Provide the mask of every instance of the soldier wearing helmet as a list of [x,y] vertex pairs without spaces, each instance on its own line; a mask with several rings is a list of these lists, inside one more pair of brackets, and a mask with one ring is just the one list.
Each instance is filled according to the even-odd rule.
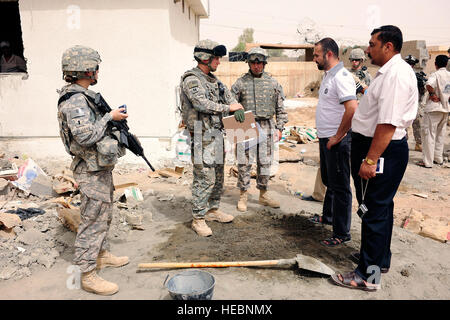
[[370,84],[371,80],[371,76],[367,70],[367,69],[363,64],[366,58],[364,51],[360,48],[356,48],[351,51],[349,58],[352,64],[350,71],[353,76],[357,86],[357,100],[359,101],[364,93],[366,89]]
[[97,94],[93,91],[89,90],[89,86],[96,84],[98,78],[100,59],[98,52],[88,47],[77,45],[66,50],[62,57],[62,66],[63,78],[68,84],[59,90],[58,111],[58,118],[61,137],[67,152],[72,156],[72,163],[70,168],[79,187],[81,195],[81,205],[80,209],[81,219],[75,242],[74,262],[81,270],[81,287],[86,291],[103,295],[112,295],[118,291],[117,284],[104,280],[96,274],[96,270],[108,266],[119,267],[129,262],[128,257],[116,257],[109,252],[109,245],[107,235],[112,216],[113,190],[112,171],[118,157],[124,155],[124,149],[119,146],[115,134],[108,125],[111,120],[119,121],[129,117],[119,108],[103,115],[94,102]]
[[226,47],[208,39],[199,41],[194,48],[194,57],[197,62],[197,66],[181,75],[180,88],[181,111],[184,124],[191,134],[191,150],[193,166],[192,205],[192,229],[200,236],[212,236],[212,231],[205,221],[216,221],[224,223],[231,222],[235,217],[219,210],[220,201],[224,182],[224,139],[222,117],[229,113],[244,109],[242,105],[237,102],[228,89],[217,77],[212,74],[217,68],[220,63],[220,58],[226,54]]
[[236,80],[231,89],[238,102],[242,103],[246,111],[252,111],[258,125],[267,138],[256,146],[246,150],[242,145],[237,145],[238,175],[238,180],[237,185],[240,190],[240,197],[237,205],[237,209],[242,212],[247,211],[248,190],[250,186],[250,173],[253,161],[256,157],[257,169],[257,187],[260,191],[259,200],[260,204],[274,208],[279,208],[280,204],[277,200],[270,198],[267,192],[271,166],[274,154],[274,139],[280,140],[284,126],[288,121],[287,113],[284,109],[284,102],[285,98],[282,86],[270,75],[264,71],[267,61],[268,56],[267,51],[259,47],[254,47],[248,53],[247,60],[249,67],[249,71]]

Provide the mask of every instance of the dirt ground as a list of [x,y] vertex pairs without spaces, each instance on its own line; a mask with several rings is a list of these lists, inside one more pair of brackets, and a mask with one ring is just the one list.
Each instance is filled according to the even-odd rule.
[[[99,272],[101,276],[118,284],[121,290],[112,297],[101,297],[68,287],[73,256],[73,243],[76,235],[61,225],[51,208],[37,221],[35,228],[45,232],[47,242],[54,241],[53,248],[58,254],[50,264],[27,263],[28,272],[21,274],[19,268],[6,280],[0,280],[0,299],[137,299],[164,300],[171,299],[163,283],[167,276],[171,277],[184,270],[138,270],[138,263],[153,262],[229,261],[283,259],[292,258],[299,253],[317,258],[337,272],[352,270],[356,265],[347,257],[360,247],[360,218],[353,214],[351,231],[353,240],[338,248],[329,249],[320,245],[319,241],[331,235],[331,228],[311,224],[307,218],[315,213],[321,213],[322,203],[304,201],[293,194],[297,191],[311,194],[318,165],[318,143],[294,145],[293,152],[280,150],[280,159],[295,155],[300,162],[280,162],[278,170],[270,182],[270,194],[281,201],[281,209],[269,209],[258,204],[258,196],[254,178],[251,186],[248,212],[242,213],[235,209],[239,193],[236,185],[237,177],[226,173],[221,209],[235,216],[234,222],[227,224],[209,223],[214,235],[207,238],[198,237],[190,228],[191,216],[190,209],[192,170],[187,168],[182,178],[149,178],[145,166],[129,166],[120,162],[115,171],[115,183],[136,182],[144,195],[144,201],[135,209],[143,215],[143,230],[132,229],[123,220],[124,209],[114,205],[114,217],[109,236],[113,253],[130,257],[130,264],[118,269],[106,269]],[[410,139],[410,160],[405,176],[395,199],[395,224],[392,241],[392,264],[390,272],[382,276],[382,290],[372,293],[346,289],[333,285],[329,279],[295,268],[210,268],[204,269],[215,276],[214,300],[242,300],[271,299],[281,300],[326,299],[389,299],[450,299],[450,249],[448,244],[424,237],[400,227],[413,208],[444,224],[449,222],[450,169],[445,167],[421,168],[414,164],[421,156],[419,152],[413,151],[414,140]],[[314,107],[308,107],[289,111],[289,125],[314,126]],[[55,174],[69,164],[44,157],[35,160],[49,174]],[[18,261],[17,240],[0,240],[0,244],[7,250],[14,249],[14,254],[5,255],[11,262]],[[35,251],[37,247],[20,244],[23,248]],[[450,137],[446,136],[446,152],[450,149]],[[414,193],[426,194],[428,198],[417,197]],[[123,190],[116,190],[116,200]],[[356,212],[356,198],[352,204]],[[4,262],[3,268],[12,268]]]

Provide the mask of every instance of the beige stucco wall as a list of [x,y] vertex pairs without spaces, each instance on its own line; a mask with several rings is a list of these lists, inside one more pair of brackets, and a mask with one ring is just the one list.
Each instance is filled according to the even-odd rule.
[[[194,66],[192,52],[199,35],[199,17],[190,4],[201,9],[200,15],[208,12],[208,8],[201,7],[208,2],[196,0],[185,1],[185,9],[183,13],[181,2],[162,0],[131,0],[127,1],[115,0],[19,0],[24,49],[24,55],[28,61],[29,79],[21,80],[22,75],[0,75],[0,137],[58,137],[59,133],[56,115],[57,89],[63,86],[60,63],[63,51],[69,47],[78,44],[89,46],[98,50],[102,58],[98,84],[91,88],[95,91],[100,91],[112,108],[123,104],[127,104],[130,117],[128,121],[133,132],[143,139],[171,137],[176,131],[178,122],[175,113],[176,105],[175,88],[183,71]],[[54,147],[63,152],[62,144],[60,142]]]
[[[296,93],[301,92],[310,83],[316,81],[321,80],[322,74],[317,68],[316,62],[280,62],[269,62],[266,66],[265,70],[278,80],[278,81],[283,87],[284,92],[287,97],[294,97]],[[247,72],[249,68],[247,63],[243,62],[234,62],[222,61],[215,75],[229,88],[235,82],[237,78]]]

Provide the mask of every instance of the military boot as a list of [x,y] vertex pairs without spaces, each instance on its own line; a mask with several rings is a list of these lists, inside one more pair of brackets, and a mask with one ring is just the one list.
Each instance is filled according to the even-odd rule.
[[240,193],[240,198],[238,202],[237,207],[238,211],[244,212],[247,211],[247,206],[248,194],[247,190],[241,190]]
[[212,235],[212,231],[208,226],[205,221],[205,219],[198,219],[194,218],[192,222],[192,229],[200,236],[207,237]]
[[97,270],[101,269],[105,267],[120,267],[125,265],[129,263],[129,258],[125,256],[119,257],[115,256],[109,252],[105,250],[104,250],[100,252],[98,257],[97,258]]
[[278,208],[280,207],[280,203],[279,202],[275,200],[270,198],[267,193],[267,190],[260,190],[259,203],[265,206],[269,206],[272,208]]
[[206,221],[215,221],[223,223],[227,223],[230,222],[235,218],[231,215],[227,214],[223,212],[218,209],[212,209],[208,211],[205,216]]
[[82,274],[81,279],[81,285],[82,289],[88,292],[101,295],[112,295],[118,292],[119,288],[117,284],[107,281],[98,276],[95,269],[94,270]]
[[423,152],[422,151],[422,145],[418,143],[416,143],[415,146],[415,151]]

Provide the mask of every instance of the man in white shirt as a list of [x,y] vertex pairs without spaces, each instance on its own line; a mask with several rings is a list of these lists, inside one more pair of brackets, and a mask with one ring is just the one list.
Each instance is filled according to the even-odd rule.
[[348,70],[344,68],[343,63],[339,61],[339,47],[332,38],[324,38],[315,45],[313,56],[318,68],[325,71],[319,92],[319,99],[316,111],[316,125],[319,139],[320,157],[320,166],[323,184],[327,187],[324,201],[322,218],[317,215],[312,218],[313,222],[333,225],[333,234],[331,238],[321,241],[324,246],[334,247],[351,240],[350,231],[351,219],[352,197],[350,182],[350,154],[351,136],[349,132],[353,115],[357,107],[356,86],[353,77]]
[[429,94],[426,102],[422,124],[423,144],[423,160],[417,164],[426,168],[431,168],[434,164],[443,164],[444,139],[446,134],[447,121],[449,113],[450,79],[450,72],[446,69],[448,62],[448,57],[444,55],[438,55],[435,60],[436,72],[430,75],[426,84],[426,88]]
[[[369,46],[366,51],[373,64],[381,67],[372,81],[360,103],[352,121],[352,130],[351,163],[356,195],[359,205],[358,215],[362,218],[361,237],[361,246],[358,258],[358,266],[355,271],[344,274],[338,274],[331,276],[336,284],[349,288],[375,291],[381,288],[381,273],[387,273],[390,267],[391,257],[390,247],[393,224],[394,197],[402,179],[408,163],[409,153],[406,137],[406,130],[412,123],[416,116],[418,105],[418,93],[416,77],[413,70],[401,57],[400,53],[403,42],[403,37],[400,29],[394,26],[382,26],[372,32]],[[377,174],[377,163],[380,158],[384,158],[384,167],[382,173]]]

